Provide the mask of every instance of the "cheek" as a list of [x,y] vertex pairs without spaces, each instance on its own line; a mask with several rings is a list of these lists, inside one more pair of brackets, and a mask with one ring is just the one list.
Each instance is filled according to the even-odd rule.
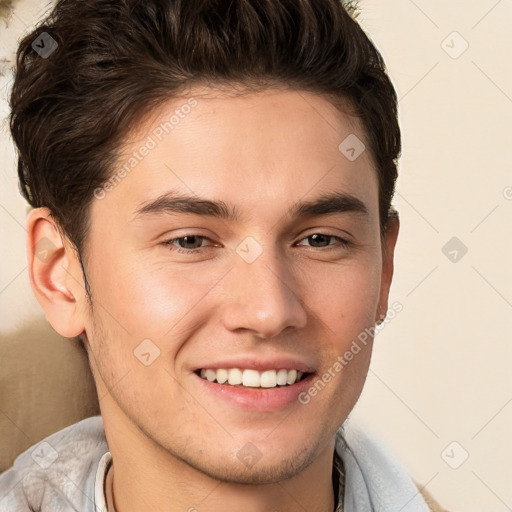
[[[186,265],[167,262],[162,258],[155,262],[153,257],[139,258],[120,255],[115,265],[109,264],[113,259],[107,260],[106,265],[97,265],[93,270],[93,296],[97,300],[96,313],[109,332],[108,339],[121,352],[133,356],[133,350],[145,339],[151,339],[165,355],[167,361],[172,361],[184,342],[204,326],[219,319],[223,298],[231,296],[229,286],[237,286],[236,269],[231,269],[229,279],[223,280],[231,267],[207,261]],[[292,264],[284,280],[290,280],[288,286],[303,304],[309,317],[310,328],[316,324],[315,329],[324,330],[322,351],[342,353],[365,327],[373,325],[380,287],[380,265],[375,251],[369,251],[334,263],[306,260]]]
[[95,298],[108,309],[108,315],[101,313],[107,323],[115,323],[132,337],[138,339],[151,338],[168,340],[185,333],[189,325],[201,323],[202,319],[200,315],[208,301],[208,293],[225,272],[218,272],[212,267],[202,266],[202,270],[197,267],[152,261],[148,258],[139,259],[133,258],[131,262],[120,258],[115,266],[98,268],[95,273]]
[[380,289],[380,268],[378,259],[368,254],[368,257],[359,261],[340,265],[333,269],[328,269],[323,273],[310,280],[308,286],[309,292],[306,299],[315,314],[322,319],[331,336],[336,339],[340,350],[346,342],[350,345],[351,340],[367,327],[375,323],[375,313],[378,304]]

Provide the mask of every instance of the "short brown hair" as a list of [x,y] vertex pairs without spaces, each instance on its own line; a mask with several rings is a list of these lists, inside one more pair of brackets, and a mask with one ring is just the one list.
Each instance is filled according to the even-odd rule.
[[[386,228],[397,176],[397,161],[401,148],[400,131],[397,116],[397,97],[380,54],[357,22],[357,9],[353,3],[340,0],[235,0],[227,2],[202,0],[60,0],[49,15],[19,45],[15,78],[10,100],[10,129],[19,154],[18,169],[21,192],[33,207],[46,206],[79,253],[83,252],[88,226],[88,212],[94,193],[113,173],[118,151],[125,137],[148,112],[192,85],[206,83],[242,84],[249,88],[276,84],[323,94],[333,102],[347,100],[362,121],[378,173],[381,234]],[[36,38],[52,39],[58,44],[50,55],[43,56],[34,49]]]

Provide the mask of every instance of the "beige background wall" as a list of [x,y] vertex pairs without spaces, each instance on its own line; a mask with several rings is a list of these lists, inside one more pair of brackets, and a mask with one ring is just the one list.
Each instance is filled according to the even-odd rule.
[[[361,22],[383,53],[399,95],[404,147],[396,205],[401,215],[401,229],[396,258],[396,272],[390,300],[402,303],[404,309],[378,334],[371,369],[365,390],[352,415],[365,423],[396,453],[417,480],[428,484],[427,488],[451,511],[512,511],[512,343],[509,321],[512,317],[512,68],[512,0],[451,1],[401,0],[363,0]],[[9,331],[41,312],[29,289],[24,252],[24,204],[17,192],[13,150],[3,128],[0,143],[0,255],[2,263],[0,271],[1,332]],[[44,3],[22,0],[8,28],[2,27],[2,55],[10,54],[20,33],[34,22]],[[2,76],[1,118],[7,113],[4,88],[9,80]]]

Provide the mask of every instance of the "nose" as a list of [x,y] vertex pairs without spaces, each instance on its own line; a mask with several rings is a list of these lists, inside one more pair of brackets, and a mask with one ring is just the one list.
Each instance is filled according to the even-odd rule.
[[227,329],[234,331],[243,329],[249,331],[255,336],[266,339],[274,337],[288,327],[302,328],[306,325],[307,313],[298,295],[298,284],[291,271],[271,252],[266,250],[254,262],[248,263],[236,255],[234,259],[234,268],[228,275],[224,285],[221,313],[222,322]]

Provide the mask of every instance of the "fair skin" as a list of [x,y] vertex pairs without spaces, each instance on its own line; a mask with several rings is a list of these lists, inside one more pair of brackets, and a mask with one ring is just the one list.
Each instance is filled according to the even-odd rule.
[[[52,326],[63,336],[72,337],[85,333],[107,439],[114,463],[111,475],[116,512],[144,510],[186,511],[190,510],[263,512],[268,510],[326,512],[333,510],[332,467],[334,434],[359,399],[370,363],[371,341],[308,404],[301,404],[297,398],[300,391],[307,390],[348,349],[359,333],[385,315],[393,270],[393,253],[398,233],[398,219],[391,220],[382,241],[379,228],[377,176],[369,149],[351,162],[337,148],[350,133],[366,141],[360,121],[341,113],[322,97],[305,91],[267,90],[234,98],[217,91],[191,90],[198,103],[103,199],[93,199],[87,243],[86,271],[92,294],[92,310],[88,306],[79,262],[67,239],[60,235],[46,208],[33,209],[28,218],[29,265],[32,287]],[[308,380],[271,388],[234,386],[201,379],[200,369],[243,368],[264,370],[302,368]],[[240,213],[237,219],[162,209],[162,201],[144,214],[136,211],[170,190],[214,201],[222,201]],[[292,210],[298,202],[313,201],[336,192],[357,198],[367,211],[352,207],[330,213],[297,216]],[[167,120],[188,97],[165,102],[127,141],[125,156],[137,150],[162,120]],[[145,351],[160,355],[147,366],[133,353],[147,339]],[[52,241],[49,257],[33,257],[42,238]],[[257,241],[241,247],[257,258],[249,262],[237,248],[248,236]],[[253,465],[242,462],[247,450],[258,458]],[[350,242],[345,247],[337,236]]]

